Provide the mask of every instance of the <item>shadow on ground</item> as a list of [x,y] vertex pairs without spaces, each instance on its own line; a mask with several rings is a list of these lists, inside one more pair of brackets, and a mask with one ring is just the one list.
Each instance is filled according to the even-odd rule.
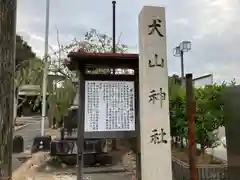
[[[110,166],[102,166],[88,167],[84,167],[83,172],[84,170],[84,179],[89,180],[131,180],[132,176],[131,173],[126,171],[121,165],[116,165],[112,166],[108,165]],[[38,173],[38,177],[41,176],[41,177],[52,176],[57,180],[63,180],[61,179],[68,180],[76,180],[77,168],[76,166],[68,166],[62,163],[56,158],[51,158],[46,164],[39,168]]]

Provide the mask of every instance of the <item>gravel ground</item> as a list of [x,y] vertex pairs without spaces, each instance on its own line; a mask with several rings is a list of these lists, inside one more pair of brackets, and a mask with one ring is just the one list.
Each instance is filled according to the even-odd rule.
[[[123,169],[121,165],[115,165],[117,166],[106,167],[86,168],[84,168],[84,180],[131,180],[131,173],[125,171],[125,172],[119,169]],[[74,167],[68,167],[66,166],[62,168],[58,168],[47,165],[46,166],[41,168],[38,172],[36,172],[34,176],[35,180],[77,180],[76,172],[76,168]],[[119,172],[115,171],[119,170]],[[105,172],[108,171],[107,173]]]
[[[112,173],[110,174],[85,174],[84,176],[84,180],[131,180],[131,174],[127,173]],[[37,172],[34,180],[77,180],[77,176],[74,174],[68,174],[62,173],[56,174],[38,173]]]

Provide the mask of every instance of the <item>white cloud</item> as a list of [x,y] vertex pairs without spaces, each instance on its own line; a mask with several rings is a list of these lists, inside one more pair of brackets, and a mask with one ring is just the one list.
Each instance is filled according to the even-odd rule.
[[175,20],[174,19],[173,23],[179,25],[183,25],[188,26],[189,24],[189,22],[187,18],[180,18]]
[[236,15],[237,7],[239,7],[239,3],[235,0],[231,1],[225,0],[198,0],[196,4],[196,5],[200,7],[199,10],[203,12],[197,14],[197,24],[198,22],[197,36],[202,36],[213,33],[221,34],[225,32],[223,31],[230,26],[233,25],[234,22],[239,20],[239,19]]
[[[168,47],[168,65],[170,73],[176,73],[180,74],[180,60],[172,56],[172,48],[177,45],[183,40],[192,40],[192,50],[184,55],[185,68],[185,72],[189,72],[194,73],[194,76],[200,76],[206,74],[213,73],[216,81],[229,80],[235,77],[240,83],[240,72],[238,71],[240,55],[238,48],[240,40],[240,17],[238,14],[240,7],[240,2],[237,0],[174,0],[170,1],[146,0],[123,0],[117,1],[116,16],[117,37],[122,32],[121,42],[129,45],[129,52],[138,52],[137,48],[138,40],[138,15],[141,9],[145,5],[165,6],[166,8]],[[56,26],[60,33],[60,42],[63,44],[71,41],[74,37],[81,38],[85,32],[91,28],[95,28],[111,36],[112,32],[112,7],[111,0],[92,1],[64,0],[51,0],[50,23],[50,32],[49,41],[52,46],[57,47],[56,34]],[[45,1],[20,0],[18,4],[18,20],[17,29],[32,46],[35,51],[42,56],[44,48],[45,12]]]

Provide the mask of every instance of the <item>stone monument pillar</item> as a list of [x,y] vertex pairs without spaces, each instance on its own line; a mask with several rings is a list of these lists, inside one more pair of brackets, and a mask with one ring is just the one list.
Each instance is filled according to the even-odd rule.
[[144,6],[139,16],[139,86],[140,108],[140,112],[141,160],[141,172],[142,180],[157,180],[161,179],[168,180],[172,180],[171,151],[171,138],[170,133],[169,110],[168,85],[168,75],[166,49],[166,35],[165,12],[165,8],[161,7],[148,6]]

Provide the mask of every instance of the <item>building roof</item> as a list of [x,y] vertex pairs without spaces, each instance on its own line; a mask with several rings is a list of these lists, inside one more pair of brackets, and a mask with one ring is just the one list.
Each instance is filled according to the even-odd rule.
[[139,57],[138,54],[122,53],[95,53],[85,52],[79,51],[81,52],[72,52],[68,54],[69,61],[68,59],[67,64],[67,65],[70,70],[77,70],[79,67],[87,65],[88,66],[99,66],[104,67],[102,66],[109,67],[128,68],[133,68],[138,67],[138,61]]

